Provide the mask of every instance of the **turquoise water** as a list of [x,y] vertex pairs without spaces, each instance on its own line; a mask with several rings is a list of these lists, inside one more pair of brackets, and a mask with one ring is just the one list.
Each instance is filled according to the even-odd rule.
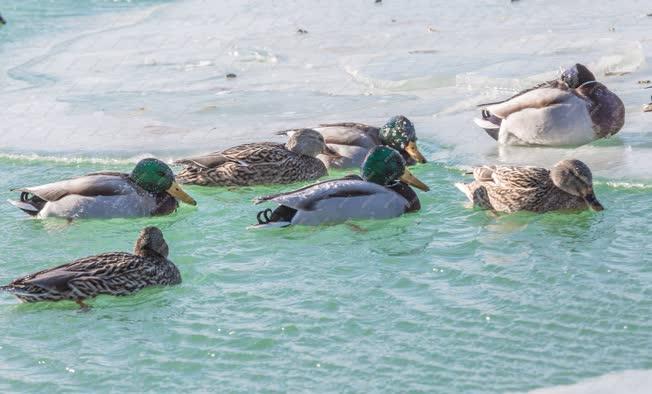
[[[39,391],[54,387],[71,391],[156,389],[248,391],[388,391],[495,392],[516,391],[562,383],[615,370],[652,367],[650,359],[651,261],[647,243],[650,238],[650,188],[618,188],[599,183],[596,192],[608,209],[601,213],[494,216],[467,208],[451,183],[462,178],[460,172],[435,163],[414,170],[433,190],[421,195],[424,211],[392,221],[358,222],[364,233],[342,226],[264,231],[245,231],[258,210],[248,202],[255,196],[272,191],[263,187],[231,192],[189,187],[199,207],[183,207],[173,216],[153,219],[96,221],[36,221],[27,219],[6,203],[0,206],[4,231],[1,262],[5,280],[58,263],[102,251],[130,250],[140,227],[155,224],[163,230],[185,282],[176,288],[148,290],[129,298],[99,297],[90,313],[80,313],[73,303],[22,305],[7,295],[0,299],[1,386],[4,390]],[[37,182],[110,167],[129,171],[128,165],[57,164],[45,161],[1,160],[3,191],[28,179]]]
[[[353,109],[365,119],[394,99],[406,112],[413,106],[421,148],[431,161],[412,171],[433,190],[420,194],[423,210],[391,221],[358,221],[359,230],[347,225],[248,231],[260,207],[251,205],[251,199],[286,187],[254,187],[235,190],[187,187],[199,206],[182,205],[175,214],[165,217],[125,220],[35,221],[6,203],[0,204],[0,262],[2,283],[29,272],[104,251],[130,250],[141,227],[159,225],[170,247],[170,257],[182,271],[183,283],[173,288],[149,289],[128,298],[97,297],[90,312],[82,313],[73,302],[22,304],[8,294],[0,296],[0,392],[41,392],[47,390],[75,392],[159,391],[168,390],[236,392],[320,391],[337,392],[516,392],[571,383],[614,372],[652,369],[652,257],[649,246],[652,224],[649,120],[641,117],[635,81],[647,71],[612,81],[624,89],[630,122],[618,138],[574,150],[546,149],[497,150],[467,125],[474,109],[450,110],[430,92],[463,104],[469,95],[469,86],[434,86],[427,92],[384,92],[379,103],[364,95],[322,96],[333,116],[355,121]],[[203,131],[211,146],[226,146],[240,140],[267,138],[277,125],[304,122],[320,96],[312,93],[269,92],[245,78],[267,64],[245,64],[234,97],[259,105],[226,107],[228,99],[218,95],[219,112],[188,110],[197,102],[204,108],[219,89],[191,84],[191,92],[170,82],[175,102],[168,110],[188,113],[174,124],[159,112],[151,116],[159,129],[140,128],[140,120],[123,114],[138,107],[132,96],[118,93],[105,100],[87,95],[101,95],[107,79],[97,77],[98,91],[66,84],[72,78],[54,57],[47,63],[57,76],[52,86],[32,79],[33,89],[59,103],[86,94],[86,98],[61,111],[49,106],[45,120],[54,130],[62,124],[75,126],[56,140],[69,143],[68,151],[41,144],[29,122],[41,115],[38,108],[22,115],[13,108],[3,114],[5,131],[31,144],[31,150],[4,136],[0,138],[0,200],[17,197],[7,190],[106,169],[128,171],[145,151],[169,159],[186,152],[206,149],[204,145],[180,146],[195,138],[181,129],[182,125],[204,126],[213,115],[217,130]],[[587,157],[595,170],[596,194],[606,208],[602,213],[497,215],[470,208],[452,183],[463,180],[467,167],[478,162],[532,162],[546,165],[568,155]],[[0,11],[19,30],[0,29],[10,46],[0,52],[2,69],[23,67],[12,63],[12,55],[22,56],[16,45],[40,40],[52,28],[68,35],[71,19],[81,26],[94,25],[87,17],[122,16],[145,10],[155,2],[93,2],[81,9],[72,1],[34,2],[9,1]],[[145,136],[153,142],[127,148],[112,145],[99,124],[78,123],[77,115],[101,111],[121,120],[119,132]],[[181,2],[173,8],[159,8],[145,21],[188,12]],[[154,104],[162,107],[164,87],[155,84],[148,91]],[[2,90],[4,99],[42,100],[28,89],[24,96]],[[274,99],[282,108],[297,106],[297,113],[272,116]],[[90,47],[59,47],[57,53],[80,56]],[[35,32],[20,26],[21,19],[42,17]],[[171,146],[157,140],[165,131],[180,138]],[[224,118],[240,126],[248,110],[253,123],[231,130]],[[121,74],[130,84],[148,74]],[[270,69],[283,75],[283,55]],[[88,139],[70,137],[86,131]],[[498,3],[486,2],[488,9],[498,8]],[[429,106],[442,110],[432,117]],[[307,27],[312,35],[320,29]]]

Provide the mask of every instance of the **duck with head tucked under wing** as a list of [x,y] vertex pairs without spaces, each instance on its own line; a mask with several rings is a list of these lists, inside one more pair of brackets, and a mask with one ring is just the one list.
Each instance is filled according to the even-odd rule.
[[551,170],[537,167],[489,166],[475,168],[473,172],[475,181],[467,184],[461,183],[454,184],[477,206],[494,211],[510,213],[520,211],[543,212],[559,210],[582,210],[590,208],[596,211],[603,211],[603,207],[594,194],[592,179],[592,174],[588,166],[580,160],[561,160]]
[[83,308],[88,308],[84,300],[103,294],[122,296],[132,294],[146,287],[180,284],[182,280],[179,270],[168,258],[169,249],[161,231],[156,227],[146,227],[141,232],[135,244],[134,253],[116,252],[102,254],[76,260],[70,263],[41,271],[17,279],[5,286],[0,286],[0,291],[7,291],[24,302],[73,300]]
[[323,163],[315,157],[319,154],[328,151],[322,135],[311,129],[296,130],[285,145],[271,142],[253,143],[236,146],[223,151],[195,157],[181,159],[175,162],[185,167],[178,175],[176,180],[180,183],[207,186],[244,186],[272,184],[284,184],[317,179],[328,174],[327,170]]
[[583,64],[577,64],[562,73],[559,79],[545,82],[503,101],[479,105],[482,109],[482,118],[476,118],[474,122],[501,144],[514,145],[577,146],[616,134],[624,125],[625,108],[621,99],[604,85],[596,80],[595,76]]
[[20,201],[8,201],[13,205],[32,216],[39,218],[58,217],[70,219],[87,218],[107,218],[164,215],[174,212],[178,206],[177,199],[191,205],[196,205],[196,201],[182,190],[175,181],[173,172],[167,164],[154,158],[149,158],[139,161],[130,174],[115,172],[99,172],[68,180],[32,187],[12,189],[21,192]]
[[[314,129],[322,134],[331,152],[317,156],[329,168],[360,168],[370,149],[376,146],[388,146],[395,149],[401,154],[408,165],[413,165],[417,163],[425,163],[426,160],[417,147],[417,139],[414,124],[402,114],[391,118],[380,128],[358,123],[340,123],[322,124]],[[285,130],[277,133],[281,135],[291,135],[297,130]]]
[[371,149],[362,166],[361,176],[351,176],[317,183],[294,191],[257,198],[255,204],[270,201],[280,205],[275,210],[267,209],[258,213],[258,227],[285,227],[291,225],[306,225],[337,224],[353,219],[384,219],[396,217],[408,212],[419,211],[420,205],[418,197],[409,184],[428,192],[428,187],[413,175],[406,167],[404,159],[396,150],[385,146],[378,146]]

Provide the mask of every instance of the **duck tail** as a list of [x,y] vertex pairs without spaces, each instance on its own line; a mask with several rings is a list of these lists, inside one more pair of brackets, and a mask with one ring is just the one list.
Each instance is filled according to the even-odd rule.
[[473,196],[470,188],[468,184],[463,183],[459,182],[454,184],[458,190],[459,189],[462,193],[464,193],[468,199],[472,202],[474,201],[473,198]]
[[485,108],[482,112],[482,118],[475,118],[474,121],[477,125],[486,131],[488,135],[494,139],[494,140],[498,140],[498,134],[502,123],[502,119],[494,115],[488,110]]
[[291,225],[292,218],[293,218],[297,211],[295,209],[291,208],[281,205],[276,210],[266,209],[261,211],[257,214],[257,218],[258,224],[250,227],[251,228],[255,228],[286,227]]
[[0,286],[0,291],[4,291],[12,293],[16,291],[16,288],[14,286],[10,285],[3,285],[5,286]]
[[204,169],[200,167],[194,166],[187,166],[182,170],[175,176],[175,180],[180,184],[188,184],[205,185],[206,183],[204,176]]
[[275,136],[276,135],[292,136],[295,132],[296,134],[296,129],[289,129],[287,130],[283,130],[274,132]]
[[43,208],[46,203],[47,202],[35,196],[30,196],[29,192],[22,192],[20,197],[20,201],[10,200],[6,200],[11,204],[31,216],[36,216]]

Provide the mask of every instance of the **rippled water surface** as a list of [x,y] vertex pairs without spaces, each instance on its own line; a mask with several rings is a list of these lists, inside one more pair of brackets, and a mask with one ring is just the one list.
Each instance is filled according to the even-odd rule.
[[[167,217],[101,221],[31,220],[8,204],[0,203],[0,281],[88,255],[131,248],[140,228],[155,224],[162,229],[184,281],[179,287],[146,290],[128,298],[97,297],[90,312],[80,313],[74,303],[19,304],[11,295],[0,296],[0,390],[4,392],[57,390],[79,392],[183,390],[187,391],[488,392],[579,392],[652,390],[652,256],[650,249],[652,214],[652,118],[640,110],[651,99],[643,81],[651,78],[652,9],[648,2],[533,1],[385,2],[315,1],[89,1],[2,1],[0,11],[9,23],[0,29],[0,199],[17,197],[9,188],[39,184],[103,169],[130,171],[137,159],[154,154],[167,160],[252,140],[278,140],[272,131],[327,121],[361,121],[377,124],[400,112],[415,121],[420,145],[430,161],[413,172],[433,188],[420,195],[423,211],[388,221],[358,221],[355,225],[251,231],[259,207],[251,205],[253,197],[286,189],[282,187],[255,187],[236,190],[188,187],[199,203]],[[628,124],[616,137],[575,149],[499,148],[471,123],[477,103],[502,97],[554,75],[559,66],[583,62],[626,102]],[[452,184],[464,179],[467,168],[479,163],[551,164],[566,156],[582,159],[593,167],[598,198],[607,209],[601,213],[495,215],[470,208]],[[223,77],[230,72],[239,75],[234,81]]]

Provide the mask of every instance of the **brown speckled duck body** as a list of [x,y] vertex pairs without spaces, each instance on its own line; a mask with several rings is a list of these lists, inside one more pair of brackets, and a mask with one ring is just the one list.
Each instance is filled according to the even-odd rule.
[[556,164],[552,170],[536,167],[486,166],[475,168],[473,172],[475,181],[467,184],[459,183],[455,185],[476,205],[485,209],[509,213],[520,211],[543,212],[559,210],[581,210],[590,208],[599,212],[603,208],[596,198],[592,186],[592,174],[587,165],[578,160],[563,160]]
[[22,301],[27,302],[71,300],[85,307],[83,300],[102,294],[121,296],[128,295],[150,286],[181,284],[181,275],[174,263],[167,259],[168,247],[160,230],[155,227],[147,227],[141,231],[134,250],[134,254],[119,252],[106,253],[76,260],[70,263],[31,274],[15,280],[0,289],[11,293]]
[[314,180],[328,174],[325,166],[316,156],[326,150],[323,137],[314,130],[302,129],[288,140],[287,144],[268,142],[246,144],[233,147],[221,152],[217,152],[202,156],[178,160],[176,163],[185,167],[177,176],[177,182],[185,184],[193,184],[205,186],[244,186],[268,184],[285,184],[302,181]]

